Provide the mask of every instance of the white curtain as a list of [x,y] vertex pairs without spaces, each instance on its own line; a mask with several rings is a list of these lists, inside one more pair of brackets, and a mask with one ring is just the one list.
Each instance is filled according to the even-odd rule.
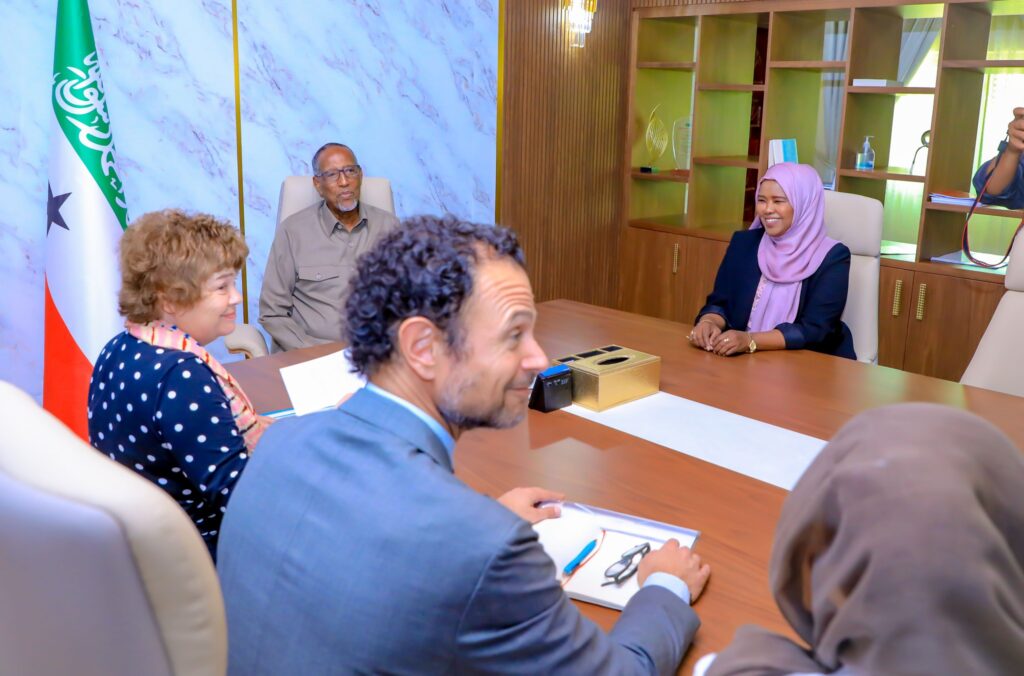
[[[822,93],[819,105],[818,124],[813,164],[826,184],[834,183],[838,152],[838,143],[844,76],[843,72],[827,71],[822,73]],[[822,59],[829,61],[842,61],[846,57],[848,33],[848,21],[827,21],[825,28],[825,38]]]
[[899,60],[897,80],[905,86],[914,76],[938,37],[941,26],[941,18],[915,19],[905,21],[901,38],[901,48]]

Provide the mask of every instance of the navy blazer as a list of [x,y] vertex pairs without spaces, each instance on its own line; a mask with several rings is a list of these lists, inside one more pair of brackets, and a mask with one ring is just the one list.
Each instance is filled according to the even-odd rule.
[[[848,358],[855,359],[852,334],[841,318],[846,303],[849,281],[850,251],[843,243],[837,243],[826,255],[817,271],[802,282],[798,312],[793,322],[780,324],[775,327],[783,334],[787,349],[807,349]],[[716,276],[714,288],[695,320],[708,313],[718,314],[726,319],[726,329],[747,330],[754,298],[761,274],[757,259],[758,247],[766,231],[762,228],[735,232]]]
[[468,673],[601,674],[674,673],[700,622],[692,609],[669,590],[654,586],[642,588],[629,602],[609,635],[581,615],[557,583],[555,567],[529,524],[492,499],[473,490],[454,475],[448,453],[433,431],[409,410],[365,388],[337,409],[277,422],[266,431],[237,486],[223,523],[217,562],[228,617],[229,673],[250,676],[286,674],[439,674]]

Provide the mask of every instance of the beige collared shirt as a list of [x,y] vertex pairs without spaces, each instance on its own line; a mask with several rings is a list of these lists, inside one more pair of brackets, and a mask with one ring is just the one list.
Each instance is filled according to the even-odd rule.
[[393,214],[359,201],[360,222],[349,232],[337,221],[323,200],[283,220],[278,228],[269,255],[260,296],[260,322],[273,339],[273,351],[287,350],[340,340],[345,302],[358,257],[372,248],[386,234],[398,226],[398,220]]

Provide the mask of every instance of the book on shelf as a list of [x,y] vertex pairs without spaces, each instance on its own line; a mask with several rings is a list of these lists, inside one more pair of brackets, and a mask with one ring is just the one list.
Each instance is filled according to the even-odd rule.
[[974,203],[975,199],[969,192],[954,190],[941,190],[929,193],[929,199],[932,203],[954,205],[970,207]]
[[575,599],[620,610],[639,589],[637,575],[633,575],[619,584],[611,583],[605,575],[610,566],[623,559],[625,553],[646,543],[651,551],[657,550],[669,539],[676,539],[681,546],[692,547],[699,535],[698,531],[603,509],[579,503],[566,502],[561,505],[561,517],[543,521],[533,526],[545,551],[554,562],[558,579],[568,596]]
[[897,80],[882,79],[874,78],[855,78],[852,82],[852,86],[857,87],[903,87],[904,85]]
[[797,143],[796,139],[773,139],[769,141],[769,147],[768,168],[780,162],[791,162],[795,163],[799,162],[798,155]]

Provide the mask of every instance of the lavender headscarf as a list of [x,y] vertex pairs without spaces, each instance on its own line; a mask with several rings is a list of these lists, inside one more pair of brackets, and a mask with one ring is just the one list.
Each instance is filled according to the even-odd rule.
[[[751,313],[749,321],[750,330],[756,332],[773,330],[779,324],[791,322],[795,319],[799,304],[802,281],[816,272],[828,252],[838,242],[825,235],[823,185],[817,173],[811,166],[792,163],[781,163],[770,167],[758,183],[757,195],[764,180],[777,181],[794,209],[792,227],[780,237],[772,237],[766,233],[759,245],[758,262],[762,275],[760,296]],[[756,215],[750,229],[764,227]]]

